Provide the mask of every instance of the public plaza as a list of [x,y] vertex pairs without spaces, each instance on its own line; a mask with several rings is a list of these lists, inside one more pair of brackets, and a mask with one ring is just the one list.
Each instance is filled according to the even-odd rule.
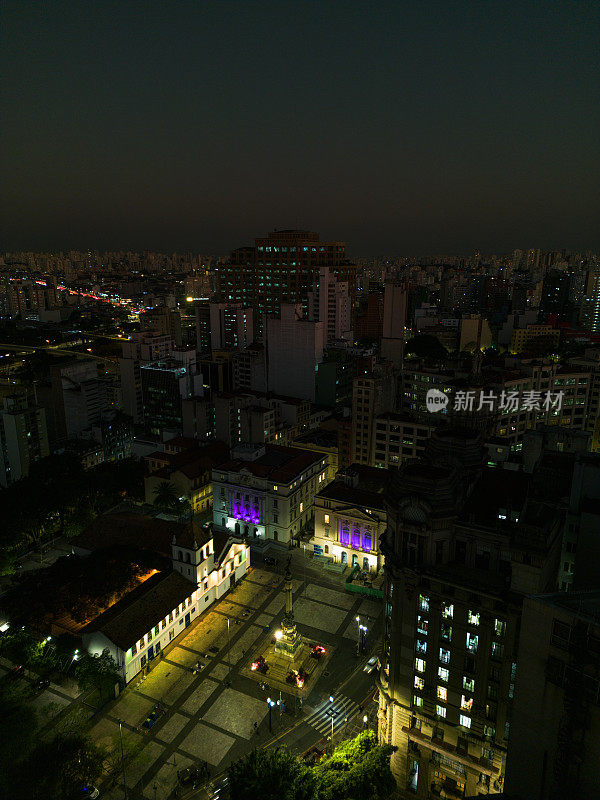
[[[165,799],[175,795],[178,772],[206,761],[213,776],[223,771],[231,762],[258,745],[262,746],[300,724],[357,666],[357,614],[373,625],[381,609],[380,603],[339,589],[319,584],[314,570],[306,583],[297,576],[302,572],[296,569],[292,580],[293,612],[299,631],[309,644],[319,643],[326,649],[303,689],[303,709],[299,707],[297,688],[284,682],[287,660],[272,650],[285,607],[284,576],[253,567],[247,576],[172,644],[146,675],[131,682],[118,698],[108,703],[92,717],[92,740],[112,751],[114,764],[121,767],[121,737],[123,742],[125,780],[130,798]],[[90,717],[91,711],[74,686],[70,693],[52,684],[37,701],[41,710],[46,706],[47,730],[64,726],[77,718]],[[123,769],[112,779],[99,784],[103,797],[122,799]],[[273,667],[272,676],[253,673],[250,664],[260,652]],[[271,709],[271,733],[267,697],[271,695],[285,703],[285,714],[278,705]],[[153,710],[159,710],[158,718],[149,730],[142,724]],[[275,658],[284,659],[278,669]],[[330,575],[322,579],[331,582]]]

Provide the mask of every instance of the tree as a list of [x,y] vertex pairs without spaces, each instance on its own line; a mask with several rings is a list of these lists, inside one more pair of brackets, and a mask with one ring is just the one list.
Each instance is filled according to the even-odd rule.
[[109,697],[113,692],[115,684],[119,682],[121,677],[116,664],[111,654],[107,650],[98,656],[92,656],[86,653],[79,660],[76,667],[75,674],[79,687],[81,691],[88,691],[93,689],[97,689],[100,695],[102,701],[105,691]]
[[335,749],[332,755],[315,766],[313,771],[321,800],[385,800],[392,795],[396,787],[390,768],[390,757],[396,748],[389,745],[379,745],[375,733],[368,729],[352,739],[342,743]]
[[47,742],[42,742],[33,749],[20,768],[21,778],[18,793],[12,797],[35,798],[60,798],[64,800],[76,800],[81,797],[83,787],[94,784],[102,772],[105,753],[80,733],[66,736],[59,735]]
[[176,491],[172,484],[168,481],[163,481],[155,487],[153,491],[154,499],[153,504],[158,507],[167,510],[175,509],[178,503],[178,499]]
[[435,336],[424,334],[416,336],[407,342],[405,349],[406,355],[414,355],[427,361],[433,363],[446,362],[448,355],[448,351]]
[[267,750],[256,750],[231,765],[229,772],[229,783],[231,800],[384,800],[393,795],[396,785],[390,769],[390,757],[395,748],[388,745],[379,745],[374,731],[364,731],[356,737],[339,745],[331,756],[313,767],[308,767],[285,749]]
[[248,755],[233,763],[229,769],[229,787],[231,800],[316,800],[317,796],[312,771],[285,749],[277,748],[273,750],[255,749]]

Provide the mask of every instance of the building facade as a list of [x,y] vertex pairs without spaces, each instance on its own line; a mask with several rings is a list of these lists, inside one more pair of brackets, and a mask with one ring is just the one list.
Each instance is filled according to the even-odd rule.
[[314,535],[311,541],[315,555],[370,573],[378,573],[384,564],[378,541],[385,531],[387,522],[384,491],[386,486],[386,477],[383,470],[355,465],[336,474],[335,479],[317,492],[314,503]]
[[548,497],[535,495],[530,477],[508,471],[483,468],[484,452],[479,433],[462,431],[436,431],[429,441],[425,460],[410,462],[392,475],[387,511],[388,527],[382,542],[386,573],[384,639],[380,674],[379,739],[399,748],[392,757],[392,768],[402,790],[422,798],[470,796],[480,792],[495,793],[502,791],[512,718],[515,680],[519,667],[519,630],[524,596],[556,587],[564,515]]
[[248,445],[239,446],[232,451],[232,460],[213,470],[213,521],[216,530],[226,531],[260,540],[271,540],[287,544],[293,542],[312,521],[314,496],[321,484],[326,480],[327,468],[327,458],[321,454],[295,448],[276,445]]

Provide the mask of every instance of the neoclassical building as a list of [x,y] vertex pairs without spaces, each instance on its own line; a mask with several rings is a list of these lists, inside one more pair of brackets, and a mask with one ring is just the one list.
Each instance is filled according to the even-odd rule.
[[388,479],[388,471],[356,464],[337,473],[335,480],[315,494],[315,522],[314,535],[311,541],[315,554],[330,558],[339,563],[357,567],[366,572],[376,573],[382,568],[383,560],[379,547],[379,540],[386,528],[385,491]]

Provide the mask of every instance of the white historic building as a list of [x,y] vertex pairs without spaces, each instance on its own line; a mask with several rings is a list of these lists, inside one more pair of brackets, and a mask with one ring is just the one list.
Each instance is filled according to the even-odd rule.
[[213,534],[210,526],[181,525],[179,534],[173,535],[171,544],[173,572],[155,574],[96,619],[83,634],[83,643],[90,653],[99,654],[107,649],[121,670],[124,681],[128,682],[156,657],[215,600],[223,596],[247,572],[251,551],[244,543],[223,532]]
[[277,541],[287,544],[300,535],[301,531],[309,525],[313,516],[313,502],[315,494],[326,482],[327,468],[327,455],[286,446],[244,444],[233,449],[231,461],[213,470],[213,517],[215,530],[228,531],[235,535]]

